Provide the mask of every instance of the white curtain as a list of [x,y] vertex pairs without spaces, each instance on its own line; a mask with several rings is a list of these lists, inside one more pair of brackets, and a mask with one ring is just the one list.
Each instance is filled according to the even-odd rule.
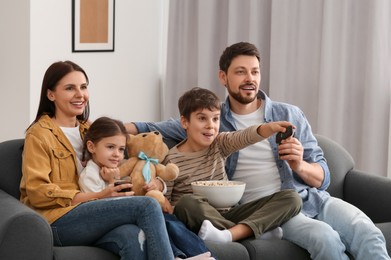
[[178,116],[177,99],[187,89],[198,86],[211,89],[223,99],[226,95],[225,88],[219,85],[217,78],[219,57],[226,46],[239,41],[248,41],[253,43],[259,48],[262,58],[262,79],[261,88],[274,100],[290,103],[298,106],[304,111],[312,126],[314,132],[330,137],[345,147],[353,156],[357,168],[373,174],[387,176],[389,153],[390,134],[391,44],[391,5],[389,0],[266,0],[262,1],[256,0],[170,0],[167,51],[167,70],[164,88],[166,104],[162,111],[163,119]]
[[211,89],[223,99],[225,95],[225,88],[221,87],[217,77],[219,68],[218,64],[221,53],[228,45],[238,41],[250,41],[256,44],[261,51],[265,64],[262,82],[263,89],[268,89],[270,41],[271,0],[265,1],[257,1],[239,0],[235,1],[219,0],[170,0],[168,30],[166,78],[164,83],[165,101],[166,106],[162,107],[162,113],[163,119],[178,116],[177,100],[184,91],[196,86]]

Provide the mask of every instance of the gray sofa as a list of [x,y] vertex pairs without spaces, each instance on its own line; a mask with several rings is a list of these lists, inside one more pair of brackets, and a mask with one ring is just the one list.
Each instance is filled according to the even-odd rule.
[[[16,139],[0,143],[0,255],[0,259],[24,260],[33,259],[62,259],[66,260],[89,259],[97,260],[102,259],[119,259],[119,257],[109,252],[99,248],[84,246],[60,247],[54,247],[50,226],[41,216],[19,202],[19,183],[21,176],[21,156],[23,144],[23,139]],[[317,135],[318,140],[325,153],[325,157],[328,161],[332,175],[332,182],[329,191],[332,195],[343,199],[355,205],[364,211],[376,224],[383,232],[388,242],[387,248],[390,255],[391,249],[391,179],[371,175],[355,170],[353,160],[346,150],[335,142],[323,136]],[[259,240],[250,239],[239,242],[222,244],[207,242],[208,247],[220,260],[229,259],[310,259],[307,251],[285,240]]]

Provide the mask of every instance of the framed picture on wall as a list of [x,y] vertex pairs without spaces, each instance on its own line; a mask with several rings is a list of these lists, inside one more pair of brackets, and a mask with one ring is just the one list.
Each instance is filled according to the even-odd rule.
[[72,0],[72,52],[114,52],[114,40],[115,18],[115,0]]

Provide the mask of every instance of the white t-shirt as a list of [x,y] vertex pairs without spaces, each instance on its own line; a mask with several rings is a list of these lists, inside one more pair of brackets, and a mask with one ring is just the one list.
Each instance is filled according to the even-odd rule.
[[99,192],[106,188],[108,185],[103,179],[100,174],[100,168],[93,160],[89,160],[86,166],[80,174],[79,181],[79,185],[82,192]]
[[[238,181],[242,181],[246,183],[246,188],[240,203],[246,203],[272,194],[281,190],[281,181],[269,141],[266,138],[265,140],[249,146],[239,151],[238,161],[233,180]],[[232,114],[238,129],[243,129],[253,125],[264,123],[264,111],[262,105],[258,110],[250,114],[240,115],[233,113]]]
[[80,174],[84,167],[83,167],[81,163],[83,150],[83,141],[80,134],[79,126],[75,126],[77,127],[60,127],[70,142],[74,149],[77,157],[78,170],[78,174]]

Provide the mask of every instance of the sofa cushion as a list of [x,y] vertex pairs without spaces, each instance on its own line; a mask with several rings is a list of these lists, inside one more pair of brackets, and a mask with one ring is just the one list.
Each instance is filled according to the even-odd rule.
[[361,171],[355,170],[351,170],[346,176],[344,184],[344,199],[348,202],[359,208],[370,217],[373,222],[376,223],[390,222],[391,218],[391,205],[390,201],[391,197],[391,179],[386,178],[381,176],[371,175]]
[[286,240],[268,240],[252,239],[248,239],[241,242],[246,248],[248,252],[251,259],[271,259],[275,260],[298,259],[310,259],[309,253],[302,248]]
[[384,236],[386,241],[387,241],[386,245],[388,253],[390,254],[391,252],[391,243],[388,241],[391,241],[391,222],[387,222],[385,223],[381,223],[375,224],[382,232]]
[[33,259],[48,260],[53,258],[53,246],[52,231],[47,221],[34,211],[23,204],[18,200],[0,189],[1,212],[0,217],[0,259]]
[[354,165],[354,161],[351,155],[341,145],[330,139],[324,136],[320,135],[315,135],[318,141],[319,146],[321,147],[323,151],[329,167],[330,173],[330,185],[327,190],[332,196],[344,199],[343,194],[344,196],[344,181],[346,173],[353,169]]
[[0,180],[0,189],[3,190],[14,197],[19,199],[20,195],[20,190],[19,190],[22,173],[21,164],[22,166],[22,154],[24,142],[24,139],[15,139],[2,142],[0,146],[0,159],[1,163]]
[[241,244],[237,242],[223,243],[219,243],[211,241],[206,241],[206,245],[208,249],[212,252],[217,259],[236,259],[245,260],[250,259],[249,255],[245,247]]
[[87,260],[119,260],[120,258],[119,256],[112,253],[106,250],[99,248],[95,247],[83,246],[67,246],[65,247],[54,247],[54,259],[57,260]]

